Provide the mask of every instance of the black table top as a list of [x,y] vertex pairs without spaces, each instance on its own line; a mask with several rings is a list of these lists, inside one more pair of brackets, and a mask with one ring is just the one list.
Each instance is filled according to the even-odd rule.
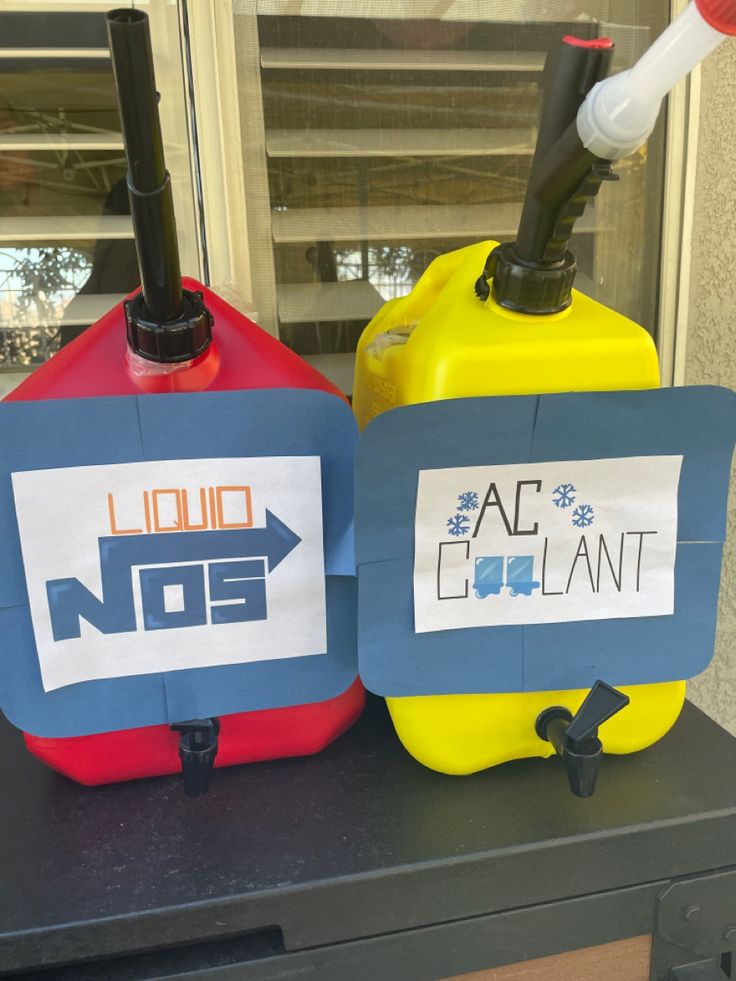
[[587,801],[571,797],[558,760],[516,762],[465,779],[442,776],[420,766],[399,746],[381,701],[371,698],[365,715],[353,729],[318,756],[218,770],[205,798],[187,799],[176,776],[92,789],[81,787],[48,770],[25,752],[20,734],[2,722],[0,766],[4,832],[0,845],[0,971],[234,935],[239,932],[280,929],[288,951],[670,878],[736,864],[736,740],[688,703],[674,729],[657,746],[629,757],[605,757],[596,795]]

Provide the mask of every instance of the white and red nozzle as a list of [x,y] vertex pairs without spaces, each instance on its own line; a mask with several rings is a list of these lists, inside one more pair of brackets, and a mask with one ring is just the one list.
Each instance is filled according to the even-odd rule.
[[633,152],[644,143],[654,128],[664,96],[729,35],[736,35],[736,0],[691,0],[687,7],[669,26],[631,69],[603,80],[593,88],[580,108],[577,118],[578,133],[585,148],[603,160],[616,160]]
[[564,310],[571,302],[576,260],[568,248],[573,226],[604,181],[612,178],[611,163],[641,147],[653,130],[664,96],[730,34],[736,34],[736,0],[692,0],[631,69],[606,79],[613,44],[607,37],[587,40],[566,36],[545,67],[546,93],[531,172],[515,242],[502,244],[493,250],[475,286],[476,295],[483,301],[492,293],[497,304],[523,313],[548,314]]
[[694,0],[701,15],[711,26],[724,35],[736,35],[736,0]]

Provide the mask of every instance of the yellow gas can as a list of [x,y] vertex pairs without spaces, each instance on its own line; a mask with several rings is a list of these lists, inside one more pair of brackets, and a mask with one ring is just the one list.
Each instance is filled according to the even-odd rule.
[[[488,395],[510,395],[654,388],[659,386],[658,358],[652,338],[641,326],[575,290],[568,308],[544,316],[515,312],[499,305],[491,294],[483,303],[474,294],[474,284],[495,242],[482,242],[436,258],[408,296],[388,302],[365,329],[358,346],[353,404],[361,429],[377,414],[397,406],[426,401]],[[535,719],[550,705],[562,706],[575,714],[587,692],[571,691],[496,694],[394,697],[387,700],[396,731],[408,751],[427,766],[445,773],[468,774],[514,758],[553,756],[555,748],[535,733]],[[600,735],[606,753],[629,753],[653,744],[674,724],[683,705],[685,682],[627,686],[623,677],[612,679],[631,700],[626,712],[602,724]]]

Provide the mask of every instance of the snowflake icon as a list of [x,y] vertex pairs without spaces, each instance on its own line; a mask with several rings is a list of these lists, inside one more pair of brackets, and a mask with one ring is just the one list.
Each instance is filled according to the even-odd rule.
[[449,530],[449,534],[455,537],[467,534],[469,530],[469,518],[463,514],[455,514],[447,520],[447,525]]
[[553,502],[556,507],[564,509],[571,506],[575,500],[574,492],[577,490],[571,483],[561,483],[553,490]]
[[458,511],[468,511],[475,510],[479,507],[478,494],[472,490],[458,495]]
[[594,520],[594,511],[591,505],[587,504],[581,504],[573,510],[572,524],[579,528],[584,528],[590,526]]

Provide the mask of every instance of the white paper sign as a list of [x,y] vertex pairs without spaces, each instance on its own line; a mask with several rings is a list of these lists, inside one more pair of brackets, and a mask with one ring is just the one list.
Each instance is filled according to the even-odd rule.
[[677,524],[677,495],[682,456],[657,456],[420,471],[415,528],[414,604],[416,633],[471,627],[665,615],[674,613],[674,572]]
[[33,627],[44,687],[47,691],[81,681],[200,667],[320,654],[326,650],[326,621],[320,460],[317,456],[159,461],[13,473],[12,479]]

